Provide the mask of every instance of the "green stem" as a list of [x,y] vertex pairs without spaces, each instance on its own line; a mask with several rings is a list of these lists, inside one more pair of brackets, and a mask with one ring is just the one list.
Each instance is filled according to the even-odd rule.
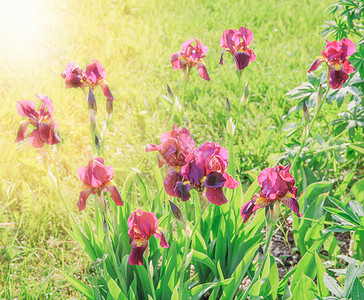
[[187,81],[184,81],[183,84],[183,92],[181,102],[181,110],[180,121],[182,127],[184,124],[185,105],[185,99],[186,93]]
[[187,255],[189,251],[191,241],[198,224],[199,224],[200,221],[203,213],[201,212],[192,229],[191,234],[187,237],[186,238],[185,247],[183,256],[181,269],[180,271],[179,290],[178,294],[180,298],[178,299],[182,299],[183,295],[183,281],[185,270],[187,266],[183,264],[185,264]]
[[304,128],[303,134],[303,138],[299,149],[295,156],[293,161],[291,165],[291,169],[293,169],[306,143],[307,139],[314,124],[316,120],[317,116],[321,109],[323,104],[325,101],[329,92],[330,88],[328,88],[324,96],[321,100],[321,101],[318,105],[313,118],[311,121],[311,122],[307,128],[307,124]]

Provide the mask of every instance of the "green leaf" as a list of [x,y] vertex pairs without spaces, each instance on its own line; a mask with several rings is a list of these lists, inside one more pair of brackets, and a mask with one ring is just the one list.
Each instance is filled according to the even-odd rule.
[[196,286],[191,289],[191,293],[192,297],[189,299],[193,300],[196,300],[201,299],[202,296],[209,290],[214,287],[222,285],[226,285],[230,283],[233,279],[231,278],[225,280],[217,282],[212,282],[208,283],[200,284]]
[[62,274],[71,284],[71,285],[88,299],[94,299],[93,292],[92,294],[92,289],[87,286],[82,282],[70,276],[64,272],[60,270],[59,270]]
[[143,287],[142,292],[143,290],[144,296],[148,295],[152,295],[155,293],[154,289],[154,285],[148,274],[148,272],[144,266],[144,265],[140,266],[136,266],[136,270],[139,277],[142,285]]
[[350,262],[346,269],[345,277],[344,292],[344,296],[347,298],[349,298],[354,280],[356,277],[356,272],[355,268],[356,262]]
[[320,238],[322,239],[317,240],[305,254],[301,259],[297,265],[296,271],[293,276],[291,283],[291,291],[293,294],[293,291],[296,286],[296,285],[302,276],[302,274],[304,274],[312,279],[314,279],[317,273],[317,269],[315,263],[315,251],[319,251],[319,250],[327,237],[332,233],[327,233]]
[[321,297],[325,297],[330,295],[330,294],[323,280],[323,277],[325,272],[325,268],[321,260],[316,251],[315,252],[315,262],[317,269],[317,280],[318,292]]
[[351,192],[355,199],[362,204],[364,204],[364,178],[354,184],[351,189]]
[[323,278],[325,285],[329,290],[331,293],[340,298],[344,297],[343,296],[343,292],[340,286],[335,279],[331,277],[325,272]]
[[354,253],[353,257],[362,261],[364,260],[364,246],[363,248],[364,242],[364,230],[356,230],[354,234],[354,241],[353,248],[355,253]]
[[351,294],[351,299],[354,300],[360,300],[364,299],[364,288],[359,279],[357,278],[355,278],[352,289]]
[[107,282],[107,283],[109,290],[110,294],[111,294],[113,299],[123,299],[127,300],[128,299],[122,292],[120,288],[114,280],[110,277],[109,278]]
[[205,254],[195,250],[192,250],[192,260],[194,260],[204,264],[205,265],[212,271],[215,277],[217,277],[217,270],[212,260]]
[[315,293],[317,293],[317,288],[313,280],[304,274],[302,274],[302,275],[296,286],[293,291],[292,295],[292,299],[309,300],[315,299],[314,294]]
[[252,261],[255,256],[258,249],[260,245],[256,245],[247,252],[245,254],[242,261],[240,263],[235,270],[232,275],[233,280],[226,286],[223,292],[222,297],[221,299],[228,300],[233,298],[247,271]]

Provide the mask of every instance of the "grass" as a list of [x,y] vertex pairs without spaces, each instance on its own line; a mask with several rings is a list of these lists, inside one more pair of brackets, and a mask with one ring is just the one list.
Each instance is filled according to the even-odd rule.
[[[221,52],[219,41],[224,29],[245,27],[253,30],[254,38],[251,47],[258,57],[242,74],[242,83],[248,80],[250,92],[249,103],[242,113],[234,150],[238,163],[237,168],[245,187],[249,182],[245,172],[252,169],[259,170],[273,163],[277,157],[285,151],[286,133],[282,129],[290,122],[300,122],[300,115],[286,115],[295,103],[286,101],[285,93],[306,79],[306,71],[325,43],[319,33],[327,15],[324,10],[332,1],[323,1],[177,1],[173,0],[129,1],[66,1],[33,2],[41,22],[37,32],[24,36],[20,40],[0,42],[2,67],[0,96],[3,104],[0,110],[1,148],[0,243],[0,298],[62,298],[79,297],[56,269],[62,269],[82,278],[88,272],[89,264],[81,250],[77,248],[65,230],[70,228],[67,212],[55,189],[46,175],[39,153],[25,142],[18,144],[13,143],[21,120],[15,111],[16,100],[26,99],[33,100],[36,93],[46,94],[54,101],[56,118],[63,138],[62,144],[55,146],[54,159],[62,181],[61,190],[76,217],[81,218],[76,206],[80,184],[76,174],[78,167],[86,165],[90,155],[87,109],[82,91],[64,88],[64,82],[60,75],[68,61],[76,60],[82,68],[93,59],[98,59],[107,69],[107,80],[115,98],[112,130],[106,143],[105,164],[114,166],[116,183],[121,187],[132,166],[147,174],[151,173],[151,165],[144,149],[145,144],[157,142],[162,132],[170,130],[174,123],[182,125],[172,113],[176,108],[164,100],[167,82],[181,99],[183,92],[180,72],[171,70],[170,54],[178,51],[185,40],[197,37],[210,48],[205,61],[212,81],[206,83],[193,69],[185,97],[188,127],[197,144],[213,140],[227,147],[225,126],[230,115],[235,120],[243,87],[239,86],[232,57],[225,53],[224,66],[218,66]],[[101,122],[105,112],[103,96],[99,88],[96,93],[99,111],[98,117]],[[338,109],[329,106],[324,113],[328,119],[333,118]],[[232,112],[225,111],[226,96],[231,101]],[[11,30],[4,22],[1,30]]]

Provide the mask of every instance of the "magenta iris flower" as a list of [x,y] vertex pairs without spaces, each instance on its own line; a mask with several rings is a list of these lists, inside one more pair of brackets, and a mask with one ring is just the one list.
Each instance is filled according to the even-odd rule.
[[265,207],[277,201],[279,201],[287,206],[300,217],[303,215],[299,213],[299,205],[297,199],[297,187],[294,186],[295,180],[290,173],[290,168],[288,164],[286,167],[281,166],[277,166],[274,168],[268,168],[259,173],[258,179],[258,183],[260,187],[260,190],[259,194],[255,194],[250,201],[246,202],[242,207],[241,214],[244,224],[253,213],[260,208]]
[[106,190],[108,190],[113,200],[117,206],[123,206],[123,201],[117,188],[115,184],[112,180],[114,176],[114,171],[112,166],[105,166],[104,161],[101,157],[94,159],[90,160],[86,167],[81,167],[77,170],[78,178],[82,181],[83,185],[79,196],[79,200],[77,204],[80,212],[86,207],[86,200],[90,194],[97,194],[99,195]]
[[160,140],[162,145],[151,144],[146,146],[146,152],[155,151],[159,151],[160,155],[158,156],[159,162],[159,167],[162,167],[166,163],[168,166],[168,170],[164,182],[164,186],[167,194],[171,196],[176,196],[174,189],[177,182],[183,179],[182,175],[180,173],[181,168],[187,163],[187,159],[193,155],[195,149],[195,144],[194,140],[190,136],[190,132],[186,128],[180,129],[174,124],[173,130],[162,134]]
[[229,29],[224,32],[222,38],[221,36],[220,44],[223,49],[221,56],[220,63],[218,64],[223,65],[223,56],[225,52],[230,52],[233,56],[235,60],[237,70],[242,70],[248,66],[248,64],[256,59],[256,55],[254,53],[249,47],[253,39],[253,33],[248,29],[242,26],[239,30],[233,29]]
[[109,88],[105,79],[106,77],[106,71],[102,64],[98,60],[93,60],[93,63],[86,66],[86,71],[82,70],[75,61],[73,61],[67,64],[65,70],[61,75],[65,80],[65,88],[75,88],[88,86],[93,90],[98,86],[100,86],[105,97],[110,100],[115,100]]
[[27,117],[28,119],[20,125],[15,142],[19,142],[25,139],[27,135],[28,125],[32,125],[36,128],[28,135],[28,141],[31,146],[37,148],[42,148],[44,145],[44,143],[51,145],[56,144],[60,142],[60,136],[56,132],[58,125],[55,121],[53,115],[53,103],[51,99],[46,96],[39,96],[37,93],[36,97],[41,100],[43,104],[36,110],[36,104],[34,101],[26,100],[17,101],[17,110],[19,115],[23,117]]
[[[173,69],[181,69],[184,80],[189,80],[189,74],[192,67],[196,67],[200,76],[205,80],[210,81],[210,78],[207,72],[203,59],[207,55],[208,47],[203,45],[196,37],[192,40],[188,40],[182,44],[182,47],[180,52],[173,53],[171,56],[171,61]],[[196,43],[196,45],[192,44]]]
[[307,72],[315,71],[322,62],[324,62],[328,65],[329,73],[329,84],[332,89],[340,89],[343,83],[349,78],[349,74],[355,72],[355,68],[351,65],[349,59],[347,58],[357,51],[354,43],[350,39],[345,38],[340,41],[331,41],[333,42],[326,41],[326,50],[321,51],[322,56],[317,58],[312,64]]
[[181,172],[183,179],[176,182],[174,189],[175,194],[183,201],[187,201],[190,197],[190,190],[195,189],[200,192],[204,191],[206,188],[206,197],[212,204],[221,205],[227,202],[227,200],[223,193],[223,186],[234,190],[240,184],[226,171],[228,164],[228,160],[229,156],[228,152],[225,148],[214,142],[210,143],[205,143],[197,148],[194,155],[188,157],[187,164],[182,167]]
[[83,82],[83,71],[74,60],[66,65],[65,71],[60,75],[65,79],[65,87],[68,88],[73,88],[84,87],[85,85]]
[[146,152],[155,151],[159,151],[160,154],[159,159],[159,167],[162,167],[166,163],[171,166],[179,170],[182,166],[186,164],[186,159],[189,155],[194,153],[195,142],[190,136],[190,132],[186,128],[180,129],[174,124],[173,130],[168,132],[162,133],[160,140],[162,145],[151,144],[146,146]]
[[130,238],[130,244],[132,248],[129,258],[129,265],[143,265],[143,254],[148,246],[149,242],[149,238],[153,235],[157,238],[159,238],[161,247],[166,248],[170,248],[164,236],[163,232],[158,229],[159,222],[155,214],[151,212],[145,212],[139,209],[137,212],[132,212],[130,217],[128,218],[128,222],[129,229],[128,234]]

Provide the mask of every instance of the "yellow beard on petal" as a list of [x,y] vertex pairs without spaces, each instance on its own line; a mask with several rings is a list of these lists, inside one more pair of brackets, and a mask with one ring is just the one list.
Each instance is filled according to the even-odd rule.
[[260,207],[264,207],[269,205],[270,201],[266,199],[263,197],[259,196],[255,201],[255,203],[254,204]]

